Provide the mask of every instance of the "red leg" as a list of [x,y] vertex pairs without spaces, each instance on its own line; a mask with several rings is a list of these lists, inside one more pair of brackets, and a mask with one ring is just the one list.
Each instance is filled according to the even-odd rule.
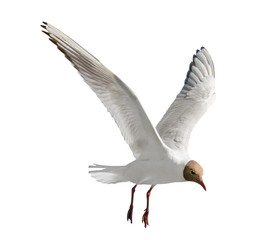
[[131,202],[130,207],[127,214],[127,221],[130,220],[132,224],[132,220],[133,208],[133,202],[135,190],[137,186],[136,184],[132,189],[131,194],[132,194],[131,197]]
[[147,195],[147,206],[145,210],[145,212],[142,218],[142,223],[143,221],[146,229],[147,224],[148,226],[149,224],[148,220],[149,210],[149,199],[151,191],[155,185],[152,185],[150,189],[148,190]]

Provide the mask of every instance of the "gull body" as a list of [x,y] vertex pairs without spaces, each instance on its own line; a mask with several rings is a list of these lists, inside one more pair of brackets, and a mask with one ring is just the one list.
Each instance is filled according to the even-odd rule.
[[115,121],[134,155],[134,161],[124,166],[109,166],[96,164],[89,166],[91,168],[90,175],[100,182],[105,183],[132,182],[136,184],[132,189],[132,195],[130,207],[126,218],[132,222],[133,199],[136,186],[140,184],[152,185],[147,193],[147,207],[142,219],[146,227],[148,225],[149,199],[150,193],[155,185],[176,182],[192,181],[198,183],[206,190],[202,177],[203,170],[200,164],[190,158],[187,149],[191,132],[195,125],[215,99],[215,74],[213,62],[207,50],[203,47],[196,52],[191,63],[182,89],[164,115],[156,127],[153,127],[137,97],[128,86],[109,70],[97,59],[69,37],[50,24],[43,22],[42,27],[46,30],[42,31],[47,34],[49,38],[68,59],[78,71],[84,80],[95,93],[105,106]]
[[[91,172],[92,176],[99,181],[107,183],[113,183],[130,181],[136,184],[144,184],[153,185],[170,183],[175,182],[181,182],[186,181],[183,175],[183,171],[189,158],[179,159],[178,157],[172,150],[166,149],[161,159],[157,159],[151,160],[154,158],[148,159],[137,159],[130,163],[125,166],[114,167],[114,169],[110,169],[110,166],[105,166],[95,165],[95,167],[99,167],[104,168],[109,170],[108,177],[110,177],[110,172],[112,175],[112,180],[106,178],[102,178],[105,176],[101,174],[100,176],[101,172]],[[120,178],[113,178],[117,175]]]

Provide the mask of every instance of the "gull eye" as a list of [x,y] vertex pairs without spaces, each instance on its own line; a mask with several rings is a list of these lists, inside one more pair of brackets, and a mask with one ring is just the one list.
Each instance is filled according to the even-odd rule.
[[195,173],[195,171],[191,170],[191,174],[194,175]]

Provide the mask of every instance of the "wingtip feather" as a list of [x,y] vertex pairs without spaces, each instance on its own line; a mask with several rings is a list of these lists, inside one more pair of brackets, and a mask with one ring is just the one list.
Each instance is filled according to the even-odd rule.
[[[184,84],[185,84],[183,88],[181,89],[184,91],[190,91],[189,86],[188,88],[188,84],[191,88],[193,83],[194,86],[194,82],[197,83],[195,84],[200,83],[202,78],[207,76],[210,75],[214,76],[214,68],[212,60],[209,53],[208,52],[205,47],[202,46],[201,48],[196,50],[196,54],[193,55],[191,63],[189,65],[189,69],[186,75],[186,78]],[[182,97],[186,95],[181,91],[179,95],[178,96]],[[190,80],[191,77],[193,81]],[[193,74],[193,76],[190,75]]]
[[42,30],[42,32],[49,36],[51,34],[49,32]]

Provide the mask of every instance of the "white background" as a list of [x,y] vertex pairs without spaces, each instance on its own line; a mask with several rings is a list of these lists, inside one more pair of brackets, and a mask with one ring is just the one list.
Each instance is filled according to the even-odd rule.
[[[261,143],[261,92],[262,82],[261,71],[262,41],[261,30],[262,16],[259,1],[99,1],[52,1],[24,1],[2,1],[0,8],[1,42],[0,100],[0,239],[196,239],[261,239],[261,178],[262,174]],[[153,124],[157,123],[182,87],[189,64],[196,49],[206,46],[215,63],[217,100],[193,131],[190,143],[190,155],[203,165],[207,192],[194,183],[178,183],[156,186],[151,195],[151,209],[148,228],[144,229],[141,220],[146,204],[146,193],[148,186],[138,187],[135,196],[133,225],[126,221],[126,214],[130,203],[131,183],[107,185],[97,182],[88,175],[88,165],[95,163],[113,165],[123,165],[133,160],[133,156],[113,120],[92,91],[85,84],[72,66],[40,30],[41,21],[47,21],[60,29],[82,45],[131,87],[138,96]]]

